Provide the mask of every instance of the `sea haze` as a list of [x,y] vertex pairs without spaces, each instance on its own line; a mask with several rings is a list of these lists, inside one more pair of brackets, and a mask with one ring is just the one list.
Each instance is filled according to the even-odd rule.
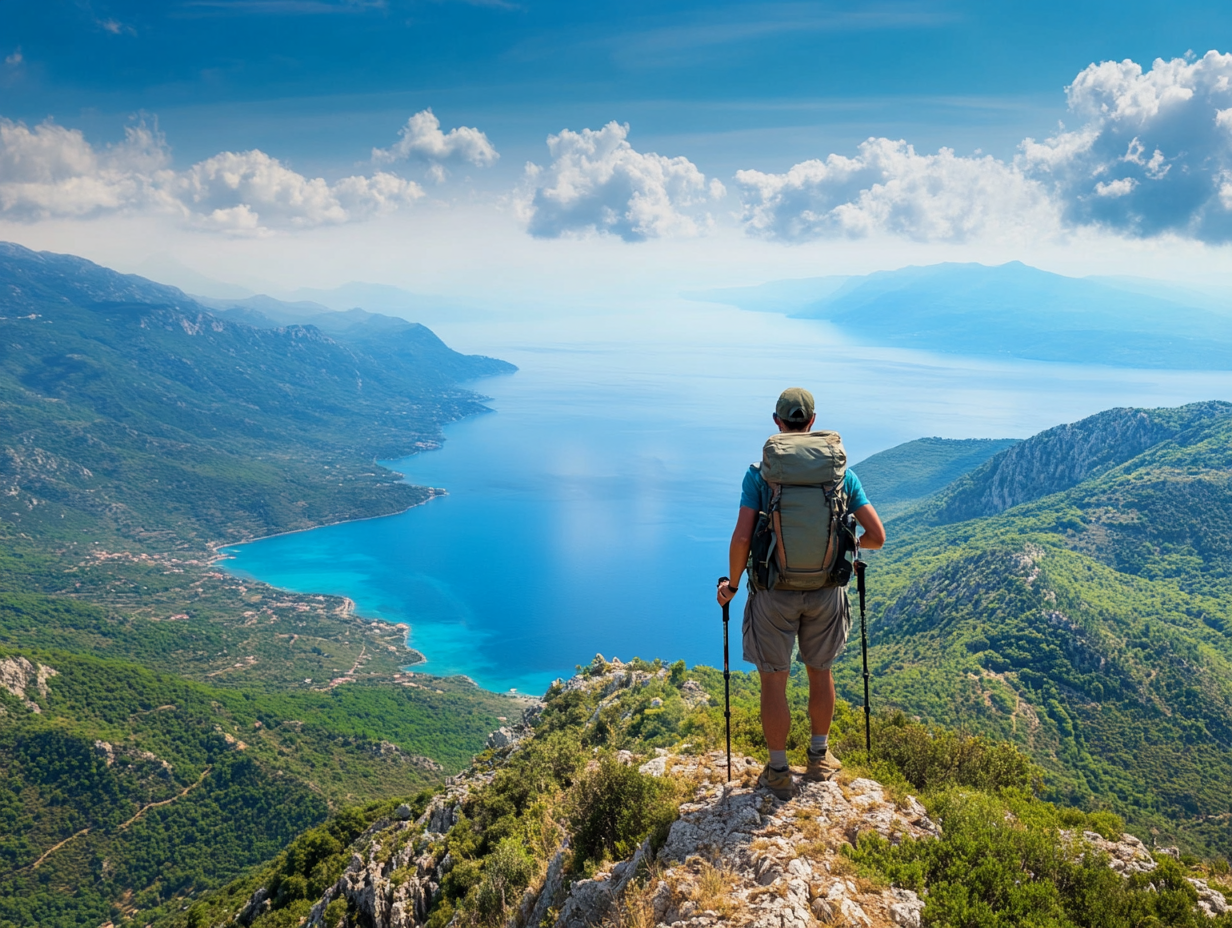
[[[828,323],[695,303],[675,303],[647,312],[437,328],[450,346],[508,359],[520,367],[516,374],[479,381],[474,388],[490,396],[492,412],[450,425],[443,449],[388,464],[413,482],[447,489],[448,495],[399,515],[272,538],[226,549],[228,570],[282,587],[350,596],[361,614],[411,625],[410,644],[429,658],[419,669],[436,674],[466,674],[487,688],[538,693],[596,653],[717,664],[722,659],[722,628],[712,589],[726,567],[726,552],[743,474],[769,433],[774,399],[784,386],[805,385],[819,397],[819,424],[842,431],[853,461],[920,436],[1016,438],[1114,406],[1170,406],[1203,399],[1232,398],[1232,373],[1122,369],[1016,361],[1000,362],[856,345]],[[739,620],[732,628],[735,665],[739,662]]]

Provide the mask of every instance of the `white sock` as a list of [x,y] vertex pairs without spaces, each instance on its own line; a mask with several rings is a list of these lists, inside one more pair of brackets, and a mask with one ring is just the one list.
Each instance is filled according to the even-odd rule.
[[820,755],[824,755],[828,747],[828,734],[814,734],[811,736],[810,749],[810,753],[816,756]]
[[785,769],[789,767],[786,750],[774,751],[776,750],[769,750],[769,766],[775,769],[780,770]]

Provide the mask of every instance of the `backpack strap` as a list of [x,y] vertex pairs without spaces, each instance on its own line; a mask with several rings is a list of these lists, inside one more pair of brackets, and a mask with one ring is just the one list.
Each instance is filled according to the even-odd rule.
[[782,489],[781,484],[767,480],[767,484],[771,491],[771,498],[769,506],[769,510],[772,521],[774,533],[775,556],[780,572],[786,571],[786,557],[782,537],[780,504]]

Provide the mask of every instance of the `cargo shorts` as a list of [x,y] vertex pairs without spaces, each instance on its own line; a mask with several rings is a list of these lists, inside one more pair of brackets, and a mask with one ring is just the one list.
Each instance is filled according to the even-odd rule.
[[851,619],[847,593],[845,587],[831,587],[813,591],[755,590],[750,587],[745,607],[742,630],[743,658],[762,672],[790,671],[793,646],[798,639],[801,661],[808,666],[823,670],[828,669],[845,650]]

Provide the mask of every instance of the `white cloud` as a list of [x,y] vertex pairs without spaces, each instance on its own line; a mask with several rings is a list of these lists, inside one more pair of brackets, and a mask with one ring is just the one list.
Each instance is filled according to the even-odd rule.
[[499,154],[485,134],[476,128],[457,127],[446,133],[441,130],[439,121],[430,108],[412,115],[399,133],[399,140],[389,148],[372,150],[373,163],[385,164],[412,159],[429,162],[429,175],[439,182],[446,177],[445,164],[465,162],[480,167],[489,167],[499,159]]
[[124,142],[97,152],[78,130],[69,130],[48,120],[32,128],[0,118],[0,213],[21,219],[32,220],[54,216],[82,216],[160,201],[159,187],[169,178],[167,149],[161,135],[143,125],[128,127]]
[[1065,218],[1071,225],[1094,225],[1137,237],[1173,233],[1210,242],[1232,241],[1232,214],[1223,193],[1232,176],[1232,55],[1212,51],[1197,59],[1156,60],[1148,72],[1132,61],[1095,63],[1081,72],[1067,90],[1070,109],[1085,122],[1077,132],[1062,132],[1042,143],[1026,139],[1019,162],[1023,172],[1048,184],[1065,211]]
[[1068,229],[1091,227],[1137,238],[1173,234],[1208,242],[1232,242],[1232,55],[1212,51],[1197,59],[1156,60],[1148,72],[1132,61],[1095,63],[1081,72],[1067,89],[1069,108],[1079,119],[1079,127],[1040,141],[1027,138],[1012,162],[986,157],[961,157],[944,148],[935,155],[917,153],[908,144],[882,138],[865,141],[854,159],[836,155],[800,163],[780,175],[745,170],[736,174],[747,232],[785,241],[887,233],[924,241],[962,242],[987,237],[1013,240],[1025,234],[1051,236]]
[[748,170],[737,172],[736,183],[744,206],[743,219],[749,233],[789,242],[833,236],[861,237],[883,232],[921,241],[961,242],[988,235],[1015,238],[1058,225],[1056,213],[1042,185],[1025,178],[1012,166],[991,157],[964,158],[945,148],[936,154],[919,154],[908,143],[880,138],[862,142],[854,159],[832,154],[825,161],[813,160],[798,164],[782,175]]
[[686,157],[671,158],[634,150],[627,140],[629,127],[612,121],[599,130],[565,131],[546,139],[553,161],[545,168],[528,163],[525,187],[518,205],[531,234],[538,237],[558,237],[566,233],[595,231],[617,235],[629,242],[651,238],[695,235],[712,221],[703,206],[725,194],[722,183],[708,180]]
[[322,178],[307,178],[262,151],[223,152],[178,173],[170,168],[170,153],[161,134],[143,124],[127,128],[124,142],[100,150],[93,147],[79,130],[69,130],[48,120],[32,128],[0,118],[0,215],[28,221],[54,217],[82,217],[117,211],[155,211],[179,215],[197,227],[243,234],[261,234],[276,229],[296,229],[361,220],[404,206],[423,196],[420,185],[386,172],[344,178],[331,185]]
[[344,178],[331,186],[322,178],[308,179],[260,150],[239,153],[225,152],[196,164],[177,178],[175,188],[180,202],[207,227],[243,232],[280,228],[303,228],[342,223],[371,216],[408,203],[424,194],[418,185],[387,173]]
[[4,58],[5,64],[11,67],[16,67],[22,64],[24,59],[20,46]]

